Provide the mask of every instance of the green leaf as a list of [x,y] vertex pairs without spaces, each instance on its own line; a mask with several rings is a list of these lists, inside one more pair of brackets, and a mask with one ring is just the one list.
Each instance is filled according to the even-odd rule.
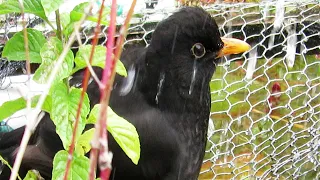
[[79,155],[84,155],[90,151],[91,147],[90,143],[93,137],[94,133],[94,129],[95,131],[94,127],[93,129],[88,130],[83,133],[79,138],[76,145],[75,150]]
[[69,13],[62,13],[61,15],[60,13],[61,24],[63,28],[61,29],[63,29],[62,32],[64,36],[68,39],[68,38],[74,30],[74,22],[71,22],[70,15]]
[[[47,17],[46,17],[44,9],[41,3],[41,0],[23,0],[24,10],[25,13],[30,13],[35,15],[47,21]],[[4,2],[0,4],[0,14],[16,13],[20,13],[21,12],[18,0],[7,0],[9,1],[4,1]]]
[[[84,14],[85,10],[85,8],[89,7],[89,2],[85,2],[76,6],[70,13],[70,18],[72,22],[76,22],[80,20]],[[105,7],[102,15],[101,22],[102,25],[109,25],[109,22],[105,20],[109,14],[110,13],[110,9],[107,7]],[[88,15],[87,20],[94,22],[98,22],[98,14],[94,15],[96,16],[89,16]]]
[[65,29],[65,28],[70,22],[70,17],[69,13],[61,13],[60,16],[61,26],[62,24],[63,29]]
[[[87,67],[86,60],[85,62],[86,58],[89,62],[89,57],[91,52],[92,46],[93,45],[84,45],[79,48],[79,50],[76,55],[75,60],[76,67],[74,68],[73,73],[77,71],[86,67]],[[105,67],[106,47],[105,47],[101,45],[97,45],[95,48],[94,52],[94,56],[92,62],[92,66],[97,66],[103,68]],[[127,72],[122,62],[120,61],[118,61],[116,67],[116,71],[119,75],[127,77]]]
[[[84,156],[81,156],[74,154],[73,159],[71,163],[71,166],[68,178],[68,180],[86,180],[88,179],[90,162],[88,158]],[[54,180],[58,180],[63,179],[65,171],[66,171],[66,165],[68,157],[68,152],[64,150],[60,150],[55,156],[53,162],[53,166],[52,179]]]
[[[133,163],[137,164],[139,160],[140,156],[140,143],[138,134],[135,127],[129,122],[123,118],[119,116],[109,107],[108,108],[107,113],[108,123],[107,128],[108,130],[112,135],[116,141],[127,155],[132,161]],[[89,119],[87,122],[90,122],[95,123],[94,118],[95,120],[98,116],[99,110],[101,106],[102,105],[99,104],[95,105],[89,116]],[[92,119],[90,119],[91,116]]]
[[[5,119],[9,117],[18,111],[26,108],[26,100],[22,97],[17,99],[9,101],[8,101],[4,103],[0,106],[0,122]],[[44,103],[41,109],[47,112],[50,113],[51,109],[51,97],[49,96],[47,96]],[[37,95],[32,98],[31,107],[35,107],[39,99],[40,95]]]
[[[57,38],[53,37],[45,44],[43,48],[41,48],[40,54],[42,58],[42,62],[38,69],[36,71],[33,77],[33,81],[34,80],[38,83],[46,83],[52,71],[56,65],[56,63],[59,57],[63,50],[63,45],[61,41]],[[55,77],[55,81],[59,81],[69,76],[72,70],[74,57],[73,58],[73,54],[71,50],[69,50],[56,76]]]
[[37,180],[42,178],[43,179],[38,171],[34,170],[29,170],[27,174],[23,180]]
[[45,13],[48,17],[52,11],[53,12],[57,10],[60,6],[62,3],[63,5],[64,0],[53,0],[55,1],[49,0],[41,0],[41,3],[45,12]]
[[[2,53],[2,57],[5,57],[9,59],[7,60],[21,60],[25,61],[26,59],[24,43],[24,39],[23,32],[21,31],[17,33],[11,38],[10,38],[8,42],[6,43]],[[40,49],[41,49],[46,42],[46,40],[44,36],[40,31],[33,29],[27,29],[29,53],[31,63],[41,63]]]
[[[71,143],[73,128],[76,117],[78,106],[81,94],[81,89],[73,88],[69,91],[68,87],[64,83],[60,82],[55,84],[52,88],[52,107],[51,118],[56,126],[56,132],[60,137],[63,143],[65,149],[68,149]],[[83,103],[80,116],[78,128],[77,127],[76,142],[81,134],[85,126],[85,121],[90,109],[89,100],[87,94],[85,94]]]
[[138,134],[135,127],[133,125],[123,118],[119,116],[109,107],[108,108],[108,127],[107,125],[108,130],[123,150],[132,161],[133,163],[138,164],[138,163],[140,156],[140,143]]
[[101,106],[100,104],[95,104],[90,113],[86,123],[89,124],[95,124],[98,118],[99,113]]
[[68,24],[67,25],[63,30],[63,34],[66,36],[64,37],[69,37],[72,33],[74,30],[75,23],[73,22],[71,22]]

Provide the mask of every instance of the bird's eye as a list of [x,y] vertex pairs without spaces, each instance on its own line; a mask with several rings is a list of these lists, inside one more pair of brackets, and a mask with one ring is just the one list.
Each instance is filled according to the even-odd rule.
[[197,58],[201,58],[205,55],[206,51],[204,46],[200,43],[196,43],[192,46],[191,51],[191,53]]

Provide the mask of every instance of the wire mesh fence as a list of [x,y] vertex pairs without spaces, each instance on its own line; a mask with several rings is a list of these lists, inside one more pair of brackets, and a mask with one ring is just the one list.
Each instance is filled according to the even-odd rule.
[[203,178],[212,177],[219,179],[245,179],[249,178],[274,179],[319,179],[319,61],[319,16],[319,4],[314,1],[308,1],[298,2],[286,1],[282,7],[278,5],[279,2],[266,2],[258,4],[244,4],[225,6],[221,9],[212,8],[208,10],[223,12],[215,15],[222,23],[222,33],[226,35],[243,38],[252,45],[252,49],[246,56],[229,57],[226,62],[218,68],[212,80],[211,88],[212,92],[212,111],[211,116],[213,124],[209,132],[207,160],[203,168]]
[[[223,62],[219,64],[210,84],[212,105],[206,155],[199,179],[320,179],[320,173],[320,104],[320,13],[320,5],[318,0],[292,1],[263,1],[258,3],[218,4],[203,6],[216,20],[223,36],[233,37],[243,39],[252,45],[252,50],[242,55],[234,55],[224,58]],[[172,9],[144,11],[136,15],[131,24],[127,38],[125,43],[140,43],[148,45],[157,22],[165,18],[172,13]],[[17,73],[18,68],[23,73],[23,63],[11,62],[2,59],[0,65],[1,71],[0,76],[1,90],[10,93],[9,87],[16,82],[8,80],[9,76]],[[2,46],[11,35],[11,30],[19,25],[17,16],[10,16],[2,20],[0,37]],[[93,34],[92,26],[85,26],[81,34],[83,44],[89,44]],[[106,27],[100,35],[100,44],[104,44],[106,40]],[[42,22],[36,22],[34,17],[29,24]]]

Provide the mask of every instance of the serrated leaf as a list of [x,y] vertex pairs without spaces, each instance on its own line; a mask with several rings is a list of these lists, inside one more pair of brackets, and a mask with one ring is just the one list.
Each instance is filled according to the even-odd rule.
[[[2,53],[2,57],[6,57],[9,60],[21,60],[25,61],[26,60],[26,56],[24,44],[24,36],[22,31],[16,33],[13,37],[9,39],[7,43],[6,43]],[[30,61],[32,63],[41,63],[40,49],[44,46],[43,45],[47,42],[44,35],[40,31],[33,29],[27,29],[28,42]]]
[[[26,100],[22,97],[17,99],[9,101],[8,101],[4,103],[0,106],[0,122],[5,119],[9,117],[18,111],[26,108],[27,104],[26,105]],[[47,96],[44,103],[41,109],[47,112],[50,113],[51,109],[51,97],[49,96]],[[35,107],[39,99],[40,95],[37,95],[32,98],[31,107]]]
[[[25,13],[30,13],[35,15],[45,20],[47,20],[44,9],[41,3],[41,0],[23,0],[24,10]],[[0,4],[0,14],[16,13],[20,13],[21,12],[18,0],[9,0]]]
[[78,140],[76,145],[75,150],[79,155],[84,155],[90,151],[91,147],[90,143],[92,139],[94,134],[94,130],[96,129],[93,128],[91,129],[86,131],[82,134],[80,136]]
[[55,1],[49,0],[41,0],[41,3],[45,12],[45,13],[48,17],[52,11],[53,12],[57,10],[60,6],[62,3],[63,5],[64,0],[53,0]]
[[[76,67],[74,68],[73,72],[75,72],[86,67],[87,67],[86,60],[85,62],[86,58],[89,62],[89,57],[91,52],[92,46],[93,45],[84,45],[79,48],[79,50],[76,55],[75,60]],[[94,56],[92,62],[92,66],[97,66],[103,68],[105,67],[106,47],[105,47],[101,45],[97,45],[95,48],[94,52]],[[122,62],[119,60],[117,63],[116,67],[116,71],[119,75],[127,77],[127,72]]]
[[[36,71],[33,77],[33,81],[34,80],[38,83],[43,84],[41,83],[46,83],[52,71],[56,65],[56,63],[59,57],[63,50],[63,44],[58,38],[54,37],[48,41],[40,51],[40,54],[42,58],[42,62],[38,69]],[[59,81],[69,76],[72,71],[73,63],[74,58],[71,50],[69,50],[57,74],[55,77],[55,81]]]
[[[70,16],[71,22],[76,22],[80,20],[84,14],[85,10],[85,8],[89,7],[90,2],[85,2],[78,5],[70,12]],[[107,7],[105,7],[102,15],[101,22],[99,22],[103,25],[109,25],[109,22],[105,20],[109,14],[110,13],[110,9]],[[94,22],[98,22],[98,14],[94,15],[96,16],[89,16],[88,15],[87,20]]]
[[[126,154],[132,161],[133,163],[137,164],[140,158],[140,145],[139,136],[137,132],[135,127],[129,122],[123,118],[119,116],[109,107],[108,106],[107,115],[108,121],[107,128],[108,130],[112,135],[116,141]],[[95,105],[89,116],[89,118],[86,122],[95,123],[97,117],[100,110],[101,106],[102,105],[98,104],[96,105]]]
[[[88,179],[89,171],[89,165],[90,163],[88,158],[84,156],[80,156],[75,154],[71,163],[71,166],[68,178],[68,180],[86,180]],[[55,156],[53,160],[53,166],[52,179],[56,180],[60,180],[63,179],[65,171],[66,171],[66,165],[68,157],[68,152],[64,150],[60,150]]]
[[[70,145],[72,136],[73,126],[75,121],[79,102],[81,94],[81,89],[75,88],[71,88],[69,91],[67,86],[63,83],[60,82],[55,84],[52,88],[52,105],[53,107],[50,116],[56,126],[56,131],[63,143],[65,149],[68,149]],[[85,95],[80,116],[79,123],[76,135],[76,142],[81,134],[85,126],[86,116],[88,115],[90,107],[89,103],[89,99],[86,93]]]

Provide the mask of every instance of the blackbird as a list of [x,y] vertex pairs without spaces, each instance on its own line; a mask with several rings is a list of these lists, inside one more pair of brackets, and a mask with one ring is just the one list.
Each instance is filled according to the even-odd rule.
[[[209,83],[220,57],[224,55],[241,53],[251,48],[248,44],[239,40],[228,38],[221,38],[216,22],[206,11],[198,7],[184,7],[156,25],[149,47],[125,47],[121,59],[128,71],[128,77],[116,76],[110,100],[110,107],[119,115],[123,117],[135,126],[139,135],[141,146],[141,155],[138,165],[133,164],[115,141],[109,134],[109,147],[113,154],[111,179],[129,179],[176,180],[197,179],[199,174],[205,151],[208,124],[211,104]],[[52,171],[52,160],[56,152],[64,148],[55,131],[55,127],[47,113],[38,126],[30,141],[23,159],[20,171],[21,176],[31,169],[37,169],[43,177],[50,180]],[[23,133],[23,127],[2,135],[0,142],[0,154],[12,164]],[[91,102],[91,107],[99,102],[100,94],[98,86],[93,80],[89,85],[87,92]],[[73,75],[70,84],[77,86],[81,81],[85,71],[79,71]],[[0,179],[7,179],[11,171],[4,166]],[[101,75],[101,69],[95,68],[97,74]]]

